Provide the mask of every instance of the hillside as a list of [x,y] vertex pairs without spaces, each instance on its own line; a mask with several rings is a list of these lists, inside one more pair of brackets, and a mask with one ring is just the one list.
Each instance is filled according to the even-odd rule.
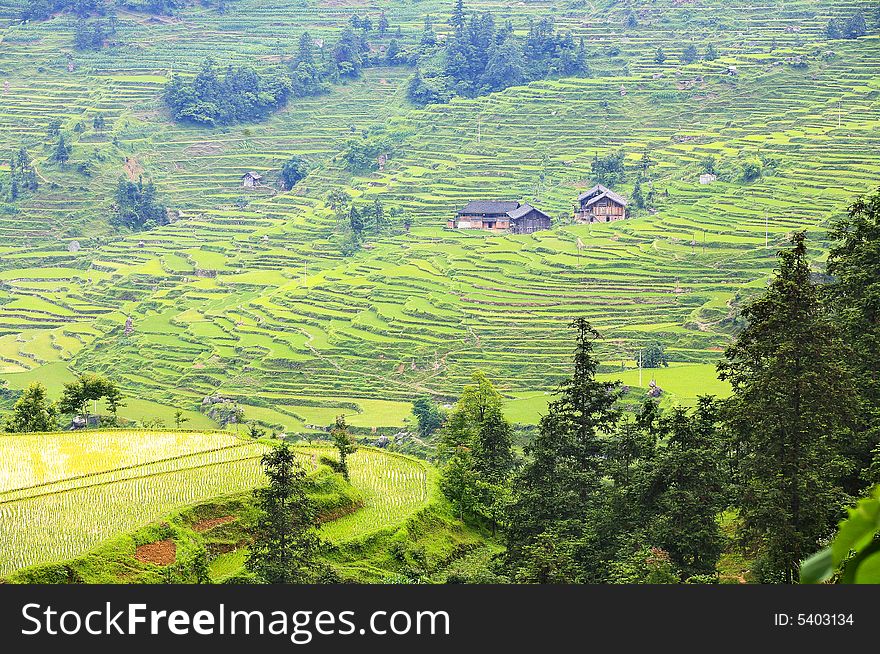
[[[605,337],[599,352],[611,371],[633,367],[635,352],[648,341],[660,340],[678,364],[710,364],[730,340],[732,312],[744,295],[764,284],[777,247],[795,227],[807,227],[819,252],[827,226],[856,195],[870,191],[880,169],[880,46],[876,26],[860,40],[826,40],[826,23],[872,7],[871,2],[657,2],[638,12],[636,28],[625,25],[633,3],[468,3],[468,8],[503,13],[521,33],[528,19],[554,14],[557,27],[585,40],[592,77],[538,81],[479,98],[416,109],[406,99],[408,66],[366,68],[360,80],[334,86],[328,95],[297,100],[264,122],[210,129],[171,123],[160,98],[171,73],[193,74],[209,53],[222,66],[231,61],[270,64],[289,56],[303,30],[329,41],[355,13],[376,16],[383,7],[406,48],[415,48],[427,13],[442,34],[451,6],[433,1],[407,5],[235,1],[223,12],[197,5],[166,18],[119,11],[119,46],[86,53],[72,50],[73,17],[63,14],[44,22],[5,22],[0,53],[0,153],[27,146],[43,182],[39,191],[0,211],[0,377],[14,390],[37,377],[57,387],[76,370],[111,374],[134,399],[121,415],[136,420],[168,418],[176,406],[207,428],[213,421],[197,411],[204,396],[217,392],[240,401],[247,417],[296,432],[327,424],[342,410],[361,429],[401,426],[409,414],[409,400],[422,392],[452,399],[475,369],[484,369],[523,410],[518,420],[533,423],[542,403],[525,401],[551,389],[569,366],[565,324],[572,315],[586,315]],[[621,150],[633,171],[647,151],[656,207],[612,226],[565,224],[576,195],[591,184],[591,160]],[[557,219],[554,230],[526,236],[469,234],[443,230],[447,217],[474,198],[512,198],[534,202]],[[150,177],[178,218],[169,226],[131,235],[112,230],[106,218],[118,177]],[[340,228],[327,195],[344,189],[359,202],[380,201],[412,219],[367,238],[367,246],[349,257],[340,251]],[[394,146],[384,170],[352,175],[340,156],[349,138],[383,125]],[[241,188],[241,174],[254,169],[272,178],[293,153],[307,158],[312,172],[291,191]],[[701,161],[711,154],[724,170],[760,158],[765,174],[748,183],[736,177],[700,186]],[[48,161],[54,141],[45,135],[52,119],[74,136],[72,162],[89,161],[88,175]],[[683,64],[679,56],[691,40],[701,54],[711,43],[720,57]],[[715,377],[710,365],[689,368],[703,381]],[[97,113],[107,117],[106,130],[91,128]],[[634,174],[616,190],[631,195]],[[126,316],[133,317],[133,335],[122,334]]]
[[[222,432],[162,432],[113,430],[57,434],[33,434],[4,437],[0,445],[0,573],[18,581],[77,581],[90,583],[159,582],[165,565],[183,575],[199,547],[208,548],[208,563],[217,582],[242,572],[254,509],[250,490],[266,483],[259,461],[270,445]],[[341,574],[353,580],[365,581],[408,572],[408,549],[427,546],[431,565],[421,573],[437,573],[465,554],[487,546],[481,535],[452,518],[437,489],[436,469],[421,461],[364,447],[351,458],[351,484],[318,463],[319,456],[331,454],[332,447],[297,446],[296,455],[310,473],[309,493],[322,515],[321,535],[333,544],[332,561]],[[156,556],[150,545],[173,543],[176,554],[170,561]],[[396,549],[388,547],[389,538],[399,543]],[[408,535],[407,525],[421,525]],[[32,463],[21,466],[22,456]]]

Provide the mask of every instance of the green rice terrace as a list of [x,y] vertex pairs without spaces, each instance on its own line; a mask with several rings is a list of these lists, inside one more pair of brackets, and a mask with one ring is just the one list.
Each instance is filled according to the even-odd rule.
[[[209,529],[241,519],[250,489],[266,483],[258,461],[268,445],[222,432],[164,432],[115,430],[66,433],[12,435],[0,442],[0,576],[34,565],[34,574],[46,574],[45,565],[83,556],[101,561],[106,542],[130,544],[156,531],[169,514],[195,505],[198,516],[187,525],[210,541]],[[340,548],[359,546],[438,509],[435,470],[423,461],[364,447],[351,458],[351,487],[340,488],[339,478],[317,463],[320,456],[331,452],[330,446],[299,446],[294,450],[315,481],[315,497],[325,519],[321,534]],[[224,542],[212,564],[219,571],[242,568],[245,550]],[[120,556],[128,555],[127,565],[137,567],[138,557],[123,551]],[[481,546],[481,541],[459,527],[465,539]],[[170,563],[142,560],[144,570],[152,564]],[[152,522],[145,532],[137,531]]]
[[[466,2],[467,11],[491,11],[521,36],[542,16],[583,44],[589,76],[547,78],[475,97],[418,107],[408,97],[414,62],[365,67],[358,79],[334,80],[324,95],[295,98],[263,120],[209,128],[173,121],[162,94],[174,75],[192,78],[210,55],[221,71],[231,64],[265,68],[290,61],[305,30],[320,49],[338,37],[355,13],[376,18],[383,9],[404,52],[417,51],[428,14],[441,41],[448,37],[451,2],[394,3],[387,0],[232,0],[222,12],[206,4],[190,4],[170,15],[143,14],[117,4],[114,43],[94,49],[74,48],[75,15],[59,11],[45,20],[21,20],[21,0],[0,0],[0,183],[13,176],[9,160],[23,147],[32,158],[38,189],[0,203],[0,415],[10,410],[18,392],[39,380],[57,400],[64,384],[85,371],[106,375],[122,388],[122,430],[4,436],[0,441],[0,575],[19,579],[160,580],[145,545],[168,542],[181,546],[207,539],[215,581],[236,577],[247,552],[236,526],[262,476],[258,461],[268,445],[224,430],[213,402],[233,402],[244,410],[243,420],[310,441],[296,447],[323,502],[324,533],[336,546],[334,563],[358,579],[378,580],[399,569],[370,549],[431,534],[435,567],[490,545],[451,517],[438,496],[433,466],[398,454],[362,447],[351,459],[352,486],[343,488],[318,460],[327,447],[316,440],[341,412],[355,432],[393,434],[411,424],[412,399],[425,394],[452,403],[475,371],[482,370],[502,392],[510,421],[534,426],[571,364],[570,318],[584,315],[599,331],[600,379],[621,381],[640,396],[654,379],[668,403],[693,405],[700,393],[727,394],[714,365],[732,339],[741,302],[766,284],[779,247],[795,229],[807,228],[811,253],[822,260],[828,228],[856,197],[876,189],[880,173],[880,18],[871,0],[710,0]],[[571,217],[578,194],[595,185],[594,162],[621,151],[627,176],[613,190],[632,199],[639,169],[651,203],[614,223],[579,224]],[[471,199],[528,201],[553,217],[553,229],[527,234],[446,229],[447,221]],[[110,225],[119,179],[152,181],[171,221],[138,233]],[[347,228],[332,199],[345,193],[357,207],[380,202],[390,219],[384,229],[366,230],[356,251],[343,248]],[[385,137],[380,159],[355,173],[345,162],[351,141]],[[844,22],[858,11],[868,16],[867,36],[829,39],[829,20]],[[282,166],[295,155],[308,162],[308,174],[287,191],[275,184]],[[669,367],[639,370],[638,351],[653,342],[663,343]],[[68,163],[54,160],[59,132],[72,146]],[[718,178],[701,184],[707,161],[714,162]],[[244,187],[246,172],[261,174],[267,183]],[[388,37],[374,37],[374,51],[388,46]]]
[[[861,2],[659,2],[640,12],[637,28],[625,27],[630,3],[522,4],[471,3],[470,8],[503,11],[521,31],[528,18],[554,13],[558,27],[584,38],[593,76],[533,82],[484,97],[417,109],[405,100],[408,66],[366,68],[361,79],[332,87],[329,95],[299,99],[265,122],[212,129],[171,124],[160,99],[171,72],[191,73],[209,53],[221,64],[232,61],[274,62],[292,50],[302,30],[329,38],[345,24],[353,6],[310,2],[284,9],[285,21],[269,20],[281,6],[240,0],[224,15],[197,6],[160,19],[119,12],[119,47],[82,52],[71,49],[72,18],[62,14],[44,22],[6,22],[0,53],[0,149],[29,148],[42,181],[41,189],[0,214],[0,375],[12,390],[37,377],[57,386],[76,370],[109,373],[136,399],[121,416],[168,420],[171,407],[186,409],[194,427],[217,425],[199,411],[201,399],[216,392],[239,400],[247,418],[295,432],[323,426],[344,409],[356,428],[403,426],[412,397],[425,392],[451,398],[477,367],[499,382],[512,401],[552,388],[567,366],[564,324],[573,315],[586,315],[601,331],[607,369],[633,368],[635,352],[647,341],[660,339],[678,364],[711,364],[728,341],[728,320],[742,293],[763,285],[777,246],[795,227],[808,227],[818,248],[829,221],[877,182],[879,143],[880,41],[875,34],[855,40],[825,40],[826,21],[871,6]],[[574,225],[566,219],[578,192],[589,184],[592,157],[620,150],[632,167],[649,151],[657,207],[612,225]],[[445,220],[471,198],[528,199],[555,217],[555,229],[529,235],[491,236],[444,230]],[[413,229],[378,234],[353,256],[342,256],[334,238],[339,228],[326,196],[333,189],[345,189],[359,202],[375,199],[412,217]],[[179,218],[156,230],[126,235],[110,228],[105,218],[117,178],[147,175]],[[392,126],[397,140],[384,170],[352,175],[338,156],[349,136],[379,124]],[[723,166],[739,157],[762,156],[772,167],[758,180],[698,184],[700,160],[711,155]],[[241,188],[240,176],[250,169],[272,175],[292,153],[307,157],[313,169],[292,191]],[[73,139],[73,160],[90,162],[88,176],[50,162],[46,129],[51,120],[88,126]],[[434,2],[387,10],[405,45],[416,42],[425,13],[445,18],[450,8]],[[677,56],[689,30],[699,51],[712,44],[720,57],[682,65]],[[92,130],[91,118],[106,115],[109,128]],[[711,384],[711,365],[691,369]],[[383,5],[356,4],[359,11],[376,13]],[[668,53],[662,64],[652,54],[659,45]],[[132,316],[133,333],[123,335],[125,317]],[[535,422],[538,408],[521,419]]]

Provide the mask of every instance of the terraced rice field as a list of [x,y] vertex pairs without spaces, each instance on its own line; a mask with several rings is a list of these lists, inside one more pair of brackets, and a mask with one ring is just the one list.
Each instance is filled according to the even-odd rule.
[[[826,41],[826,21],[874,6],[857,0],[723,3],[659,1],[640,11],[638,28],[623,28],[630,3],[594,2],[581,6],[471,2],[469,6],[504,12],[522,32],[528,18],[553,13],[560,27],[585,40],[594,77],[536,82],[478,99],[415,110],[404,99],[409,68],[368,68],[360,81],[335,87],[330,95],[297,102],[264,123],[209,130],[170,124],[161,107],[160,90],[173,71],[192,73],[209,52],[222,65],[234,60],[273,61],[292,50],[302,29],[331,40],[354,9],[311,0],[301,7],[241,0],[224,16],[198,6],[161,22],[121,13],[120,46],[97,53],[74,53],[72,73],[61,53],[70,49],[71,20],[5,26],[0,54],[0,150],[27,145],[46,181],[41,192],[0,217],[0,378],[19,388],[16,377],[52,365],[112,374],[133,397],[197,411],[203,396],[219,391],[240,400],[248,418],[300,432],[325,425],[342,409],[358,427],[374,428],[403,425],[411,398],[425,392],[453,398],[475,369],[484,369],[511,398],[551,389],[567,370],[570,344],[566,321],[585,314],[604,335],[599,356],[616,369],[649,340],[661,340],[674,360],[707,372],[730,337],[728,320],[742,297],[765,282],[777,248],[794,228],[809,228],[815,256],[822,258],[826,228],[854,197],[877,186],[880,175],[880,46],[876,28],[859,41]],[[556,218],[568,213],[579,190],[589,185],[592,157],[623,149],[632,172],[646,149],[650,153],[657,209],[609,226],[575,226],[560,217],[554,230],[531,235],[485,236],[444,231],[445,219],[471,198],[514,198],[535,203]],[[113,235],[103,219],[116,178],[142,171],[155,180],[169,205],[183,213],[173,224],[144,234]],[[415,227],[369,237],[369,248],[348,259],[339,252],[337,224],[325,196],[336,187],[409,213]],[[397,142],[385,170],[357,176],[344,171],[338,156],[347,139],[380,122],[395,130]],[[60,118],[66,129],[104,113],[112,127],[100,134],[89,127],[75,141],[74,159],[93,162],[90,178],[48,163],[47,123]],[[313,171],[293,192],[245,191],[238,182],[244,170],[275,172],[293,152],[309,158]],[[754,182],[698,183],[701,158],[713,154],[722,166],[758,153],[776,162],[775,171]],[[425,13],[446,19],[448,4],[431,0],[388,12],[393,28],[400,24],[405,45],[417,40]],[[721,58],[684,65],[677,58],[692,37],[701,54],[711,42]],[[134,335],[121,334],[127,314],[134,319]],[[629,195],[635,173],[615,190]],[[653,61],[658,45],[668,54],[663,65]],[[790,65],[799,55],[809,63],[806,69]]]
[[[247,491],[265,482],[259,460],[267,446],[226,433],[115,431],[6,436],[0,440],[0,576],[24,566],[79,556],[104,540],[139,527],[182,507],[229,493]],[[364,448],[351,457],[352,484],[364,494],[363,508],[323,527],[328,539],[345,540],[400,523],[428,502],[428,466],[410,458]],[[308,469],[315,467],[318,456],[330,453],[330,448],[297,447],[297,455]]]

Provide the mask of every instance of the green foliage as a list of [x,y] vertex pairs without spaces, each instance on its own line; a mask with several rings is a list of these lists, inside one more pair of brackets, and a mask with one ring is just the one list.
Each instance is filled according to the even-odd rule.
[[107,29],[105,25],[102,21],[94,21],[90,22],[81,17],[76,24],[74,40],[74,48],[77,50],[99,50],[104,46],[104,42],[107,37]]
[[738,502],[742,519],[742,535],[746,542],[759,550],[764,560],[765,577],[792,583],[797,578],[800,561],[825,537],[839,515],[841,496],[839,486],[843,464],[839,444],[850,438],[847,429],[854,408],[851,380],[841,364],[841,352],[834,326],[822,313],[818,291],[811,280],[804,232],[795,233],[791,248],[779,251],[780,268],[765,292],[742,309],[747,325],[718,367],[721,378],[730,381],[734,394],[725,404],[726,421],[736,455]]
[[500,520],[502,507],[506,498],[508,477],[515,463],[512,447],[512,427],[502,414],[502,398],[487,377],[482,372],[475,372],[472,378],[473,384],[466,386],[442,430],[438,450],[441,460],[446,461],[440,485],[444,493],[456,507],[461,517],[467,514],[477,515],[489,520],[494,530]]
[[880,441],[880,310],[880,190],[867,197],[859,198],[853,205],[845,218],[836,222],[831,232],[833,243],[828,256],[827,270],[832,282],[826,286],[825,307],[834,323],[841,330],[845,344],[847,361],[859,382],[855,389],[860,405],[855,417],[854,437],[845,445],[847,454],[856,462],[853,472],[845,482],[845,489],[857,497],[877,481],[876,471],[870,469]]
[[62,165],[66,164],[69,160],[72,152],[72,146],[68,143],[63,134],[59,134],[57,142],[51,156],[52,160]]
[[268,486],[254,490],[255,501],[260,511],[260,516],[252,532],[252,540],[246,564],[247,570],[266,583],[300,583],[313,579],[317,568],[316,561],[323,544],[316,531],[318,524],[318,515],[313,503],[306,494],[306,473],[287,444],[283,443],[263,456],[262,463],[269,481]]
[[561,569],[568,581],[586,582],[599,579],[604,573],[592,561],[607,515],[602,488],[602,437],[612,432],[620,414],[616,405],[620,392],[616,383],[595,381],[597,363],[592,354],[594,341],[599,335],[584,318],[579,318],[572,323],[576,336],[573,376],[560,385],[557,399],[550,403],[547,414],[542,418],[538,436],[525,449],[529,460],[512,481],[513,496],[505,523],[505,566],[514,580],[522,581],[553,582],[561,570],[556,567],[535,569],[532,559],[537,556],[546,561],[548,547],[559,551],[564,563]]
[[168,223],[167,208],[158,202],[155,184],[149,180],[145,185],[141,177],[136,184],[123,177],[118,182],[112,209],[111,224],[134,231],[148,230]]
[[529,24],[529,30],[525,40],[517,39],[509,23],[497,28],[493,15],[489,13],[473,13],[466,20],[463,8],[457,7],[453,16],[453,32],[442,47],[439,58],[442,62],[439,68],[432,65],[437,58],[435,50],[436,41],[430,23],[427,19],[422,44],[424,51],[419,60],[419,70],[409,85],[408,96],[413,103],[422,106],[427,104],[446,101],[452,96],[475,97],[533,80],[559,76],[585,75],[589,73],[583,41],[576,43],[570,33],[560,33],[555,30],[553,19],[545,17]]
[[117,385],[112,381],[102,376],[90,373],[85,373],[78,376],[75,381],[65,384],[61,397],[58,402],[58,409],[61,413],[83,418],[84,424],[88,425],[90,403],[104,399],[111,414],[115,417],[119,407],[124,406],[122,395]]
[[304,179],[308,172],[308,163],[301,157],[296,155],[283,164],[279,178],[285,189],[291,189],[295,184]]
[[611,187],[626,181],[625,160],[625,153],[622,151],[617,151],[600,158],[597,152],[591,164],[591,168],[592,178],[596,183]]
[[668,367],[669,363],[663,345],[656,341],[647,344],[640,358],[635,359],[643,368],[654,369],[662,367]]
[[880,584],[880,501],[880,485],[874,489],[871,496],[860,500],[855,507],[849,509],[847,518],[840,523],[839,528],[829,547],[812,556],[803,562],[800,569],[800,583],[823,583],[838,575],[840,583],[855,584]]
[[261,74],[248,66],[228,67],[222,77],[217,73],[215,61],[209,57],[203,63],[200,71],[192,80],[188,81],[176,74],[165,90],[164,98],[175,120],[211,126],[259,120],[286,104],[293,88],[289,74],[281,68],[271,69]]
[[27,192],[35,192],[39,187],[39,183],[37,174],[31,158],[26,149],[21,147],[15,155],[10,158],[9,166],[10,168],[10,183],[8,197],[10,202],[17,200],[21,195]]
[[23,392],[14,405],[12,415],[8,417],[3,428],[6,432],[43,432],[52,431],[57,428],[57,408],[48,400],[46,388],[38,382],[34,382]]
[[413,407],[412,411],[417,421],[419,435],[423,438],[430,438],[443,424],[446,418],[444,411],[430,396],[425,395],[415,399],[412,403]]
[[680,572],[676,570],[670,558],[669,554],[660,548],[643,546],[626,557],[611,564],[610,577],[616,584],[669,584],[680,583]]
[[344,478],[348,481],[350,478],[347,461],[347,457],[356,452],[358,447],[354,438],[350,433],[346,424],[344,414],[336,417],[334,426],[331,431],[331,440],[338,453],[339,459],[339,468]]

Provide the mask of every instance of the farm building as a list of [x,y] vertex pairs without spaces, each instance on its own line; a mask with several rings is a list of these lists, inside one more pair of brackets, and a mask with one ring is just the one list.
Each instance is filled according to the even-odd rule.
[[254,187],[260,184],[260,183],[264,176],[252,171],[250,171],[245,173],[242,177],[242,187]]
[[527,234],[539,231],[550,229],[552,220],[549,215],[526,203],[524,203],[514,210],[507,213],[510,218],[510,231],[516,234]]
[[481,201],[470,201],[454,218],[449,220],[447,226],[452,229],[476,229],[492,231],[504,231],[509,230],[514,233],[530,233],[551,228],[551,218],[545,213],[528,204],[522,204],[517,201]]
[[707,174],[701,174],[699,180],[700,184],[704,185],[714,183],[717,179],[717,175],[713,174]]
[[574,216],[576,220],[583,222],[608,222],[625,219],[626,215],[627,200],[613,191],[601,185],[597,185],[589,190],[579,195],[577,205]]

